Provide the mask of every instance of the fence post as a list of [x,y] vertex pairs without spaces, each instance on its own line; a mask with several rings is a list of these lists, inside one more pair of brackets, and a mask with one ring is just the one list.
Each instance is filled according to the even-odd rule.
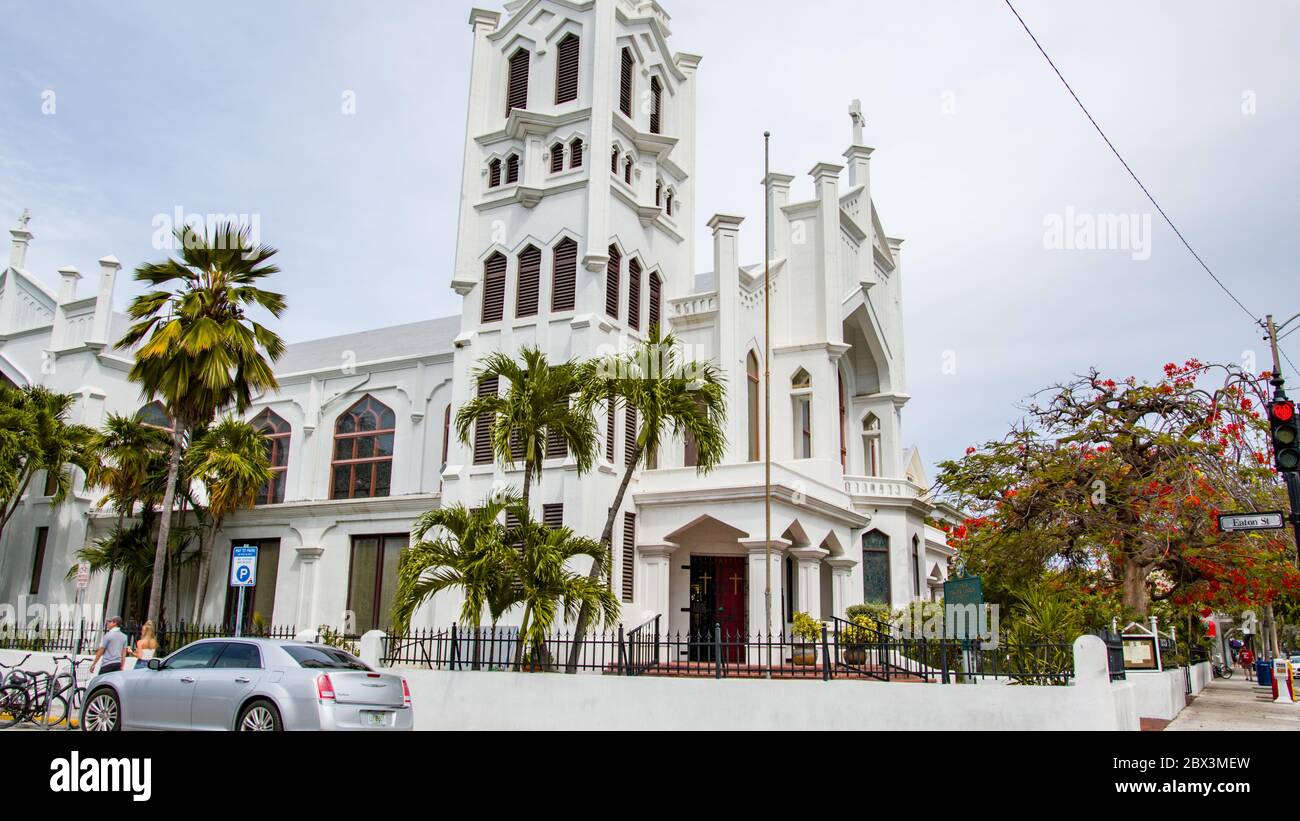
[[657,615],[655,619],[655,631],[654,654],[654,664],[658,665],[661,659],[660,631],[661,615]]
[[457,672],[458,666],[459,642],[458,629],[458,624],[452,624],[452,638],[450,658],[450,669]]
[[628,676],[627,654],[625,640],[624,624],[620,623],[618,627],[618,651],[617,674],[621,676]]
[[947,642],[946,637],[941,637],[939,641],[940,645],[940,661],[942,673],[942,684],[951,684],[948,666]]
[[823,681],[830,681],[833,674],[829,649],[828,630],[823,622],[822,629],[822,637]]
[[723,676],[721,637],[721,629],[720,624],[715,624],[713,634],[713,640],[715,659],[715,678],[720,680]]

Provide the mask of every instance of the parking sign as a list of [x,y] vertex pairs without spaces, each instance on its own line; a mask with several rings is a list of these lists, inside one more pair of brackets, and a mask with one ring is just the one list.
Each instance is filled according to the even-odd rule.
[[257,571],[258,548],[254,546],[234,547],[232,555],[230,586],[238,588],[256,587]]

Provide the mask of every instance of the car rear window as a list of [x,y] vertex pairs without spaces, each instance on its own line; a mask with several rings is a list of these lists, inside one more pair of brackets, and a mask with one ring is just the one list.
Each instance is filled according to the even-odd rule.
[[369,667],[358,659],[342,650],[325,646],[315,646],[294,645],[283,648],[301,667],[311,669],[331,669],[369,671]]

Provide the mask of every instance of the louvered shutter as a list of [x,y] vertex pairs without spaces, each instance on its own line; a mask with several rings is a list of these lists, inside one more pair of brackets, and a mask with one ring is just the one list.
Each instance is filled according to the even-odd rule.
[[584,142],[580,139],[576,139],[571,143],[570,150],[570,169],[582,168],[584,160]]
[[666,203],[666,213],[669,217],[673,215],[674,205],[674,197],[671,191],[667,194]]
[[506,283],[507,260],[502,254],[495,254],[486,262],[484,279],[482,321],[486,323],[499,322],[504,319],[504,303]]
[[606,456],[606,460],[612,465],[614,463],[616,455],[616,408],[615,403],[611,400],[607,406]]
[[533,246],[528,246],[519,258],[517,306],[517,318],[524,318],[537,316],[539,311],[539,298],[541,259],[541,251]]
[[548,504],[543,506],[543,522],[545,526],[553,530],[560,529],[564,526],[564,504]]
[[550,155],[550,170],[552,174],[561,173],[564,169],[564,149],[562,144],[556,144],[551,148]]
[[663,93],[662,84],[657,77],[651,80],[652,104],[650,127],[651,133],[658,134],[662,134],[662,113]]
[[650,280],[650,290],[648,311],[649,325],[651,329],[661,325],[662,303],[662,284],[658,274],[652,274]]
[[511,434],[510,444],[511,458],[516,465],[522,465],[525,460],[526,454],[525,442],[520,434],[517,431]]
[[517,155],[512,155],[507,159],[506,166],[506,184],[514,184],[518,182],[520,173],[520,157]]
[[662,181],[657,181],[655,192],[655,206],[662,206],[663,202],[663,185]]
[[620,94],[620,107],[623,113],[629,118],[633,116],[633,83],[634,59],[630,49],[624,49],[622,53]]
[[631,157],[629,157],[625,160],[624,167],[624,180],[627,185],[632,185],[633,179],[633,161]]
[[571,33],[563,39],[558,46],[557,57],[556,105],[574,101],[578,98],[580,58],[580,39]]
[[[487,413],[480,415],[476,422],[474,440],[474,465],[483,465],[492,464],[494,460],[491,444],[492,428],[495,420],[493,414]],[[481,397],[497,395],[499,387],[499,378],[495,377],[480,381],[478,395]]]
[[531,55],[528,51],[521,49],[509,60],[509,74],[507,94],[506,117],[515,109],[527,109],[528,97],[529,72]]
[[611,246],[609,250],[609,262],[607,268],[607,278],[606,309],[609,316],[615,319],[619,319],[619,310],[621,267],[621,255],[617,247]]
[[[548,427],[547,432],[547,438],[546,459],[566,459],[569,455],[568,445],[564,438],[557,432]],[[570,404],[566,399],[566,407]]]
[[631,603],[634,599],[635,560],[636,550],[636,515],[632,513],[627,513],[624,518],[621,574],[623,603]]
[[625,465],[631,467],[635,465],[637,458],[638,418],[638,411],[633,407],[627,407],[626,414],[624,437],[625,455]]
[[576,305],[577,245],[573,240],[566,238],[556,246],[553,256],[553,280],[552,295],[553,299],[552,310],[556,312],[573,311]]
[[502,180],[502,162],[498,159],[494,159],[489,165],[489,187],[493,188],[500,187]]
[[633,258],[629,265],[628,325],[634,330],[640,330],[641,324],[641,304],[642,270],[639,260]]
[[620,155],[617,147],[615,147],[612,152],[611,159],[611,173],[615,174],[619,174],[619,165]]

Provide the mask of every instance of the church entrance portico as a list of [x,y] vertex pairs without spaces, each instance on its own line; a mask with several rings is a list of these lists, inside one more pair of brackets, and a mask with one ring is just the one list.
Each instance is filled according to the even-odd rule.
[[[748,570],[745,558],[740,556],[721,556],[691,555],[690,560],[690,633],[693,641],[690,661],[715,661],[713,646],[706,641],[716,630],[720,631],[723,641],[735,641],[749,635],[747,609],[748,585]],[[741,661],[742,649],[732,643],[724,652],[724,661],[733,663]]]

